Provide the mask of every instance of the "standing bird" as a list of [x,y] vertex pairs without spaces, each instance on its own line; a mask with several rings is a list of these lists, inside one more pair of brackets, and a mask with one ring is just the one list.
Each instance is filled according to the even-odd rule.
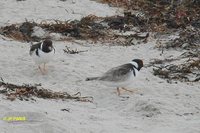
[[[54,48],[51,40],[47,39],[43,41],[33,45],[31,45],[29,53],[30,55],[38,66],[38,67],[42,74],[45,74],[46,73],[46,69],[45,67],[46,63],[48,63],[51,59],[52,61],[53,56],[55,53],[55,48]],[[41,67],[42,63],[43,65],[43,70]]]
[[125,88],[123,87],[125,87],[133,82],[134,78],[138,75],[138,73],[143,66],[143,61],[139,59],[135,59],[130,62],[126,64],[115,67],[109,70],[101,76],[100,77],[96,77],[86,78],[86,81],[97,80],[108,86],[115,87],[117,87],[117,92],[119,96],[120,94],[120,88],[126,91],[132,92],[134,92]]

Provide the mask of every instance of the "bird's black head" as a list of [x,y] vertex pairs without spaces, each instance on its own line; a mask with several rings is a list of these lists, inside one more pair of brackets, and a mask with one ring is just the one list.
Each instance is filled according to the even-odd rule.
[[143,67],[143,61],[140,59],[135,59],[133,60],[132,61],[132,62],[136,62],[138,65],[138,69],[137,67],[138,71]]
[[47,53],[52,51],[53,49],[55,53],[55,48],[54,48],[51,40],[47,39],[46,40],[45,39],[41,45],[42,45],[42,51]]

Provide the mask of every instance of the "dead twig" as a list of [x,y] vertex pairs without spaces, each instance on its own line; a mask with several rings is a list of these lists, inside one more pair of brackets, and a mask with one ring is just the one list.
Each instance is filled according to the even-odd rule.
[[63,49],[64,53],[71,54],[78,54],[82,52],[87,52],[89,50],[79,51],[77,49],[73,50],[70,49],[70,47],[66,46],[66,49]]

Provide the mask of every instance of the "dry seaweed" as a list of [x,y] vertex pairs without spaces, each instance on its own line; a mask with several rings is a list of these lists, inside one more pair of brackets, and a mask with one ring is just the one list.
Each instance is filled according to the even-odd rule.
[[166,43],[166,45],[161,48],[164,48],[168,49],[173,48],[177,48],[187,50],[194,50],[199,49],[200,51],[200,30],[192,28],[193,29],[189,28],[187,29],[186,29],[182,31],[179,33],[179,37],[170,41]]
[[[194,59],[190,59],[185,62],[181,64],[176,65],[174,64],[169,64],[165,65],[162,60],[160,61],[156,61],[152,63],[154,67],[153,69],[153,73],[155,76],[159,76],[161,78],[168,79],[169,81],[176,80],[191,82],[196,82],[200,80],[200,59],[192,60]],[[160,64],[162,65],[159,65]]]
[[120,39],[120,37],[122,41],[118,41],[120,42],[117,44],[121,44],[123,46],[129,46],[142,43],[147,43],[147,40],[149,36],[149,33],[144,34],[140,34],[136,33],[135,34],[125,35],[115,35],[115,39],[116,38]]
[[[145,32],[153,31],[154,32],[163,32],[171,30],[169,29],[180,30],[185,29],[189,26],[199,29],[200,25],[200,14],[199,1],[194,0],[192,1],[185,0],[183,1],[176,1],[168,0],[170,1],[163,0],[159,1],[151,0],[136,0],[132,1],[128,0],[97,0],[99,1],[111,5],[119,7],[123,7],[125,10],[123,16],[99,17],[93,15],[89,15],[84,17],[80,20],[68,21],[64,21],[54,20],[54,22],[49,23],[45,21],[38,24],[34,22],[30,22],[26,21],[20,25],[14,25],[3,27],[1,27],[0,33],[8,37],[20,40],[31,41],[38,41],[38,38],[31,37],[31,33],[33,32],[33,27],[37,26],[41,27],[49,32],[60,33],[65,36],[69,36],[76,39],[91,40],[95,41],[107,42],[110,38],[114,38],[115,33],[111,30],[119,30],[120,32],[124,31],[125,32],[130,30],[134,27],[138,27],[140,31]],[[117,42],[118,39],[112,40]],[[195,33],[191,36],[195,37]],[[178,44],[174,44],[175,46],[179,46]],[[135,13],[136,10],[139,13]]]
[[[65,21],[53,20],[52,22],[42,21],[41,23],[31,22],[27,21],[20,24],[14,24],[9,26],[1,27],[0,30],[0,34],[4,35],[4,36],[12,38],[16,40],[25,41],[39,41],[44,38],[41,38],[33,36],[32,36],[34,27],[40,27],[45,31],[48,33],[59,33],[63,35],[65,37],[84,40],[90,40],[94,42],[101,41],[99,42],[105,43],[109,42],[111,43],[118,44],[119,40],[124,42],[124,44],[128,36],[124,35],[118,36],[116,30],[119,30],[119,32],[124,32],[133,30],[133,26],[136,26],[140,28],[144,28],[144,23],[141,19],[130,12],[125,12],[123,16],[100,17],[98,17],[94,15],[89,15],[85,17],[84,17],[79,21],[80,20],[69,21]],[[134,36],[135,39],[137,39],[141,40],[142,39],[138,36]]]
[[34,97],[46,99],[59,99],[63,100],[68,99],[79,101],[88,102],[92,102],[92,97],[82,97],[80,92],[77,93],[73,95],[71,95],[66,92],[54,92],[50,90],[42,88],[39,89],[40,84],[38,85],[32,85],[28,84],[18,85],[9,83],[5,83],[2,79],[2,81],[0,81],[0,86],[2,89],[0,90],[0,94],[2,94],[6,96],[6,98],[12,101],[16,99],[30,101],[28,100],[32,100],[36,101],[34,98]]
[[23,24],[13,24],[9,26],[1,27],[0,30],[0,34],[4,35],[5,36],[16,40],[25,41],[30,42],[28,41],[33,41],[36,39],[33,37],[31,37],[31,35],[33,31],[33,27],[37,25],[35,22],[28,22],[26,19],[26,22],[21,23]]
[[87,52],[89,50],[80,51],[76,49],[75,50],[71,50],[70,47],[66,46],[66,49],[63,49],[64,53],[71,54],[78,54],[82,52]]
[[169,58],[171,59],[163,59],[165,60],[158,59],[154,59],[149,63],[148,67],[154,66],[159,64],[163,64],[170,63],[179,59]]
[[147,19],[139,17],[140,16],[137,16],[130,11],[124,11],[124,16],[115,16],[107,17],[102,21],[108,24],[109,28],[116,30],[124,31],[125,32],[130,30],[133,26],[138,27],[142,30],[146,28],[146,25],[145,25],[147,21]]
[[200,58],[200,50],[197,50],[196,48],[196,50],[184,52],[184,53],[180,55],[180,58],[198,58],[196,57]]
[[136,0],[132,1],[128,0],[97,0],[103,3],[108,3],[108,4],[113,6],[122,7],[126,10],[133,10],[140,11],[144,13],[148,21],[143,21],[147,26],[148,24],[148,29],[152,30],[153,31],[165,31],[172,28],[178,29],[176,28],[184,28],[187,26],[192,24],[192,26],[196,27],[200,27],[199,22],[200,10],[199,5],[200,7],[200,3],[199,0],[188,1],[188,0],[179,1],[169,0],[163,0],[159,1],[153,0]]
[[15,24],[11,24],[13,25],[2,27],[1,26],[0,33],[0,34],[10,38],[12,38],[16,40],[25,40],[24,36],[23,35],[18,29],[17,25]]

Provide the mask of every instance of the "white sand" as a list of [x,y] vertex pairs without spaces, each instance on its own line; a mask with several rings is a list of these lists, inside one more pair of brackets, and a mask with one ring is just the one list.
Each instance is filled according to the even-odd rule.
[[[4,99],[5,97],[0,94],[0,118],[15,114],[20,114],[31,118],[33,120],[22,123],[10,123],[0,120],[0,132],[3,133],[92,133],[200,133],[200,83],[185,83],[169,84],[164,80],[152,75],[152,68],[143,68],[138,78],[134,80],[130,88],[139,89],[133,94],[124,93],[123,96],[129,96],[129,98],[121,98],[116,95],[116,89],[111,87],[107,87],[95,81],[89,82],[84,81],[86,77],[95,76],[101,74],[112,67],[126,63],[135,58],[143,58],[145,65],[149,63],[150,59],[158,58],[163,59],[171,56],[176,57],[182,53],[175,51],[165,52],[161,57],[159,52],[155,47],[154,41],[150,41],[146,44],[142,44],[128,47],[116,46],[111,47],[107,46],[101,46],[101,44],[88,44],[83,41],[84,45],[73,44],[70,42],[54,42],[56,53],[54,60],[48,64],[48,74],[42,76],[29,55],[29,44],[15,41],[0,39],[0,76],[7,82],[18,84],[27,83],[41,83],[43,87],[56,91],[66,91],[72,94],[80,91],[83,96],[94,96],[94,103],[77,102],[69,100],[65,101],[57,100],[52,100],[36,99],[37,102],[16,100],[12,102]],[[82,13],[84,16],[95,12],[99,15],[105,16],[114,14],[116,10],[112,8],[108,8],[108,6],[86,0],[76,0],[76,4],[72,4],[69,0],[66,2],[62,2],[54,0],[50,1],[43,9],[42,7],[48,0],[41,2],[38,0],[33,1],[29,0],[22,2],[15,2],[15,0],[4,0],[0,2],[0,24],[5,25],[8,20],[12,22],[20,22],[27,18],[37,20],[45,16],[46,19],[56,19],[79,18],[83,16],[81,15],[66,13],[64,7],[72,9]],[[89,51],[79,54],[69,55],[63,52],[66,45],[72,49],[85,50]],[[49,8],[53,9],[55,13],[48,13]],[[69,108],[69,112],[60,110]],[[84,7],[85,3],[89,7]],[[17,18],[16,14],[20,15]]]
[[68,0],[65,2],[63,2],[59,0],[27,0],[19,2],[15,0],[1,0],[0,3],[0,14],[1,18],[0,21],[0,25],[11,24],[15,22],[24,22],[26,18],[28,20],[33,20],[37,22],[40,22],[44,20],[64,20],[62,21],[69,20],[79,19],[81,18],[91,14],[99,16],[108,16],[113,15],[117,13],[119,13],[119,9],[115,8],[110,8],[108,5],[104,4],[97,4],[96,2],[88,0]]

